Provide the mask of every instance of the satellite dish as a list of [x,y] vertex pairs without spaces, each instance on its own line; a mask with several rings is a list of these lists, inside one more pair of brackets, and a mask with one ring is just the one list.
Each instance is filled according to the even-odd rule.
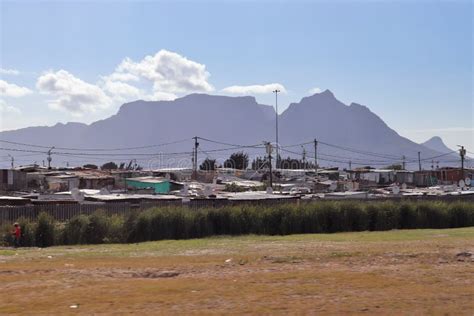
[[465,187],[465,183],[464,180],[460,180],[459,182],[459,186],[461,189]]
[[168,180],[172,179],[171,178],[170,173],[166,173],[165,179],[166,178]]
[[273,191],[272,187],[267,187],[266,189],[266,193],[269,194],[273,194]]
[[466,177],[466,179],[464,181],[467,186],[470,186],[471,184],[472,183],[470,178],[468,177]]
[[407,188],[407,184],[405,183],[403,183],[401,187],[402,190],[406,190]]
[[101,189],[99,193],[101,195],[106,195],[110,194],[110,193],[108,189],[104,187],[104,188]]
[[395,186],[392,188],[393,194],[394,194],[396,195],[400,193],[400,189],[399,186]]
[[335,191],[337,188],[337,184],[335,183],[331,183],[330,187],[329,185],[329,190],[331,191]]

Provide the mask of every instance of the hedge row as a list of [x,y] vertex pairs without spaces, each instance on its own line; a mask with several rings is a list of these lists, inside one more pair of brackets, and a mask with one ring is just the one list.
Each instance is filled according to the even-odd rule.
[[84,244],[138,242],[167,239],[180,239],[197,238],[216,235],[241,235],[245,234],[278,235],[313,233],[328,233],[354,231],[376,231],[396,229],[435,228],[450,228],[474,226],[474,202],[455,202],[451,203],[431,201],[409,202],[346,202],[322,201],[307,204],[295,205],[284,204],[268,207],[247,205],[206,210],[193,210],[186,208],[156,208],[126,216],[106,216],[102,211],[89,216],[81,215],[74,218],[65,223],[54,222],[46,213],[41,214],[35,224],[19,220],[23,230],[23,245],[44,247],[53,245],[70,244]]

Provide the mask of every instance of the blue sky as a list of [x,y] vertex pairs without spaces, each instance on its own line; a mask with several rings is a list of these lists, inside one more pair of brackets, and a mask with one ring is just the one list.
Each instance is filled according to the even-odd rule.
[[[33,125],[52,125],[57,122],[80,121],[88,123],[114,114],[122,103],[138,97],[152,100],[171,98],[195,91],[219,94],[253,94],[260,103],[273,104],[270,84],[279,84],[287,91],[280,96],[280,111],[308,94],[311,89],[329,89],[344,103],[356,102],[366,105],[400,134],[418,142],[435,135],[441,136],[451,148],[461,143],[474,150],[473,71],[473,6],[471,1],[258,1],[189,1],[185,2],[157,1],[106,1],[48,2],[0,1],[0,63],[3,94],[0,105],[0,130],[13,129]],[[158,65],[165,68],[161,73],[150,73],[149,68]],[[185,80],[180,77],[188,75],[194,79]],[[173,78],[165,78],[169,72]]]

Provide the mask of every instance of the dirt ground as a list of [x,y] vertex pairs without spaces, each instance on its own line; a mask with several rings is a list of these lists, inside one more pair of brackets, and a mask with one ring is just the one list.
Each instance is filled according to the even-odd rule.
[[310,235],[223,237],[182,241],[164,241],[125,245],[111,245],[56,247],[44,249],[0,249],[0,314],[131,314],[272,314],[431,314],[474,315],[474,253],[474,228],[443,230],[418,230]]

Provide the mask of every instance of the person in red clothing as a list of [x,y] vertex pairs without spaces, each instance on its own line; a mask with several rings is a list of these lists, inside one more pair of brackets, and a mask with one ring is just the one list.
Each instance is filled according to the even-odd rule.
[[14,229],[12,233],[14,240],[14,245],[15,247],[19,247],[20,246],[21,238],[21,228],[19,224],[18,223],[14,223]]

